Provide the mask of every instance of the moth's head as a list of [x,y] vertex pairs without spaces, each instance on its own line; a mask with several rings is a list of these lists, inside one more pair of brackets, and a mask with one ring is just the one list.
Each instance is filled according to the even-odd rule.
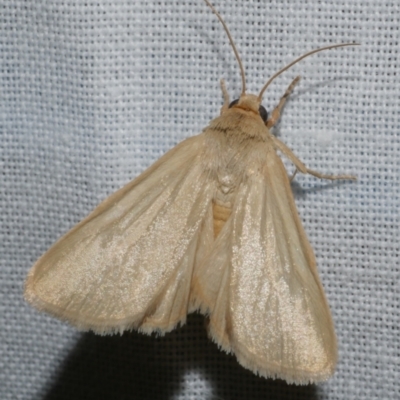
[[261,103],[260,99],[258,96],[251,94],[242,94],[239,99],[234,100],[229,104],[228,109],[238,109],[246,111],[250,113],[255,114],[260,116],[264,123],[266,123],[268,119],[268,112]]

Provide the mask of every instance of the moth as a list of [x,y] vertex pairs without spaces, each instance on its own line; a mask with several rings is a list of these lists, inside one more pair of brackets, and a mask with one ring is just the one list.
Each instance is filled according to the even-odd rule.
[[290,184],[290,178],[277,152],[283,153],[294,165],[297,171],[324,179],[355,179],[350,175],[328,176],[307,168],[290,149],[269,131],[278,121],[285,102],[299,78],[293,81],[270,117],[261,103],[263,95],[272,80],[305,57],[320,51],[353,44],[333,45],[312,51],[298,58],[272,76],[257,95],[247,93],[244,68],[227,26],[213,6],[205,0],[222,24],[227,34],[241,71],[242,89],[240,97],[231,103],[223,80],[221,84],[224,100],[220,114],[199,135],[188,138],[168,152],[142,174],[105,200],[88,216],[59,240],[34,264],[26,279],[25,298],[30,304],[84,330],[91,330],[99,334],[111,334],[133,329],[149,334],[153,332],[163,334],[186,322],[187,314],[196,311],[209,316],[208,332],[211,338],[221,349],[234,354],[241,365],[262,376],[285,379],[288,383],[307,384],[325,380],[332,375],[337,359],[336,337],[329,307],[317,272],[316,261],[296,209]]

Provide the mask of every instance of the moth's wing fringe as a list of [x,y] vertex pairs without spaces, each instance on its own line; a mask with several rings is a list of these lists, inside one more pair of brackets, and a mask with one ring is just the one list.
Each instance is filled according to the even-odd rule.
[[207,207],[211,207],[211,192],[202,174],[203,169],[199,163],[203,144],[203,134],[184,141],[169,152],[140,176],[104,201],[85,219],[63,237],[46,253],[37,262],[28,275],[25,285],[25,299],[35,307],[71,323],[81,330],[91,330],[100,334],[112,334],[134,329],[148,334],[155,332],[161,335],[186,321],[193,264],[199,232]]
[[85,318],[84,322],[79,318],[74,318],[69,314],[60,312],[60,310],[47,303],[43,302],[36,296],[29,293],[25,292],[25,298],[36,310],[44,311],[51,316],[68,323],[74,326],[78,330],[83,332],[90,331],[103,336],[119,334],[121,335],[125,332],[130,331],[137,331],[147,335],[155,334],[158,336],[163,336],[176,328],[185,325],[187,318],[187,314],[179,320],[173,322],[167,326],[161,328],[160,326],[148,326],[144,327],[140,325],[142,321],[132,323],[131,318],[119,321],[114,321],[114,325],[110,326],[106,320],[102,325],[99,321],[91,322]]
[[244,353],[237,349],[234,350],[230,347],[221,344],[219,339],[220,335],[214,331],[214,329],[210,326],[208,330],[209,338],[217,345],[219,349],[229,354],[234,355],[240,365],[257,375],[265,378],[285,380],[288,384],[304,385],[320,383],[328,380],[332,375],[335,369],[334,364],[331,369],[321,373],[316,373],[312,371],[300,371],[298,370],[294,371],[283,367],[279,364],[268,364],[268,362],[261,366],[253,361],[253,355]]

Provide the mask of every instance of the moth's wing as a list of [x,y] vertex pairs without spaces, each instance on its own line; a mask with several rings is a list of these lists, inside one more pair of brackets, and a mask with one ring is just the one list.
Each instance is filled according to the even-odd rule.
[[286,171],[281,161],[274,151],[269,151],[266,157],[264,171],[256,172],[240,186],[232,213],[217,239],[212,253],[195,273],[193,294],[201,310],[210,314],[210,336],[226,351],[233,352],[243,366],[265,377],[281,378],[291,383],[304,384],[326,380],[333,372],[337,358],[336,340],[331,315],[317,271],[315,258],[298,215]]
[[111,333],[133,328],[137,328],[145,332],[157,331],[161,333],[171,330],[176,324],[184,322],[186,318],[191,278],[197,243],[200,235],[207,235],[202,231],[205,217],[210,218],[211,190],[209,180],[204,176],[201,160],[203,145],[203,134],[186,140],[174,148],[136,179],[101,203],[91,214],[57,242],[54,246],[37,261],[28,275],[25,292],[26,299],[38,308],[70,322],[81,329],[91,329],[98,333]]

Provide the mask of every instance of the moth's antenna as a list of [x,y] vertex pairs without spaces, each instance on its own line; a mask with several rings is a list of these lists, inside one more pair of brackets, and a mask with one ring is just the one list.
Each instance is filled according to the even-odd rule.
[[224,29],[229,39],[231,45],[233,49],[234,53],[239,65],[241,73],[242,85],[242,95],[245,94],[246,90],[245,71],[238,52],[235,45],[232,37],[225,22],[217,11],[211,4],[208,0],[204,0],[206,3],[217,17],[223,26]]
[[359,43],[347,43],[343,44],[340,44],[332,45],[317,49],[311,51],[299,57],[280,70],[271,77],[263,87],[260,92],[258,96],[259,101],[261,102],[264,92],[274,79],[287,70],[295,64],[307,57],[318,52],[319,52],[340,47],[353,46],[359,45]]

